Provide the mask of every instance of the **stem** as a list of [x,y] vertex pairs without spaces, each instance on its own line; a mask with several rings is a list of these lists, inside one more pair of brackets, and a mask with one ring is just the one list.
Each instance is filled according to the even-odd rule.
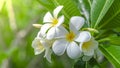
[[87,65],[88,64],[86,60],[85,68],[88,68]]
[[104,38],[97,41],[100,42],[109,41],[111,39],[107,38]]

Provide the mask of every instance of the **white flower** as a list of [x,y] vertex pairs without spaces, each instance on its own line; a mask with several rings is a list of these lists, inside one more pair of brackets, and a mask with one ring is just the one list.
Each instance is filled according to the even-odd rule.
[[[69,26],[70,28],[70,32],[66,31],[68,30],[62,32],[66,32],[65,35],[65,37],[57,40],[54,42],[52,48],[55,54],[60,55],[64,54],[64,53],[67,48],[67,53],[70,58],[74,59],[80,57],[81,52],[79,47],[77,43],[76,42],[76,41],[81,40],[83,41],[90,38],[89,36],[88,38],[89,35],[88,32],[82,32],[86,35],[82,37],[84,39],[80,39],[80,37],[78,37],[79,33],[78,30],[82,27],[84,23],[84,19],[81,17],[75,16],[71,18]],[[86,36],[87,34],[88,36]],[[81,34],[80,35],[81,37]]]
[[34,47],[35,55],[41,54],[44,50],[44,48],[41,42],[40,43],[40,39],[36,37],[33,41],[32,44],[33,49]]
[[[59,36],[60,37],[62,37],[64,35],[64,31],[63,33],[61,32],[65,30],[66,29],[62,26],[61,25],[64,21],[64,16],[63,15],[59,17],[58,16],[59,12],[62,10],[63,6],[58,6],[58,7],[54,9],[53,14],[52,14],[49,12],[46,13],[44,17],[43,21],[45,24],[41,27],[41,31],[40,31],[42,35],[46,35],[47,40],[48,39],[52,39]],[[62,33],[62,34],[58,34],[61,33]]]
[[45,52],[44,58],[45,57],[50,63],[51,61],[51,56],[52,50],[50,48],[53,42],[54,41],[44,39],[38,32],[38,36],[34,39],[32,43],[32,47],[34,48],[35,55],[41,54],[44,50]]
[[85,54],[83,55],[89,56],[93,56],[94,54],[95,49],[99,48],[98,47],[98,43],[92,36],[91,38],[88,42],[88,39],[87,42],[81,42],[80,45],[80,50]]

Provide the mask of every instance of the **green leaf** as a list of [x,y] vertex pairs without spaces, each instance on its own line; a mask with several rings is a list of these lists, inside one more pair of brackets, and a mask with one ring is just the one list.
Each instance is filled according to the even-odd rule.
[[85,63],[86,65],[85,61],[82,61],[81,59],[79,60],[76,62],[75,61],[74,68],[85,68]]
[[37,0],[41,5],[50,11],[53,11],[51,10],[55,8],[55,6],[52,0]]
[[54,8],[60,5],[63,5],[64,7],[62,11],[63,15],[66,17],[67,21],[68,22],[71,17],[74,16],[80,16],[81,15],[79,10],[77,6],[74,1],[70,0],[44,0],[46,1],[42,0],[38,0],[40,4],[49,9],[49,10],[53,9],[52,10],[56,9]]
[[118,36],[110,36],[112,37],[108,37],[108,42],[109,40],[110,44],[119,45],[120,47],[120,37]]
[[105,38],[99,40],[99,42],[101,42],[105,43],[106,41],[107,45],[112,45],[110,44],[120,46],[120,36],[115,35],[117,34],[113,34]]
[[81,59],[79,59],[76,63],[75,61],[74,68],[100,68],[100,66],[96,60],[97,59],[92,58],[88,61],[84,61]]
[[90,14],[91,2],[90,0],[79,0],[79,4],[81,11],[86,19],[86,24],[87,22],[88,27],[90,27]]
[[103,28],[107,28],[110,29],[111,27],[111,29],[114,28],[119,27],[120,25],[120,0],[115,0],[111,7],[101,22],[99,29]]
[[107,59],[112,63],[115,68],[119,68],[120,66],[120,46],[110,45],[111,46],[104,45],[102,45],[99,47],[102,52]]
[[108,10],[112,4],[114,0],[93,0],[91,8],[91,27],[96,28],[96,27],[100,22]]
[[72,17],[73,16],[79,16],[80,15],[80,11],[79,11],[77,6],[74,1],[70,0],[52,0],[56,6],[61,5],[63,5],[64,6],[63,11],[62,11],[66,18],[68,19]]

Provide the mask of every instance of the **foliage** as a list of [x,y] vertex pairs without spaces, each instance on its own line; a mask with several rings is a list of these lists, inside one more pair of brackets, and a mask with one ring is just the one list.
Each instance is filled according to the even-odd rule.
[[[120,11],[120,7],[119,9],[120,4],[120,0],[23,0],[25,1],[19,0],[0,0],[0,48],[0,67],[2,68],[6,67],[7,68],[22,68],[20,67],[27,68],[57,68],[55,67],[62,68],[73,68],[71,67],[77,68],[81,67],[85,68],[108,68],[110,67],[106,65],[111,65],[116,68],[119,68],[120,64],[120,41],[119,43],[120,37]],[[53,63],[50,63],[46,61],[47,60],[43,58],[43,54],[42,54],[35,56],[34,53],[33,49],[31,46],[32,41],[36,35],[39,30],[40,29],[33,28],[32,25],[33,23],[37,23],[41,24],[43,20],[42,21],[44,14],[48,11],[52,12],[54,8],[58,6],[59,5],[63,5],[64,7],[61,14],[65,15],[65,24],[67,24],[68,26],[69,20],[72,16],[83,16],[86,20],[86,26],[87,26],[96,30],[100,32],[98,33],[94,33],[94,30],[92,33],[99,42],[99,48],[103,55],[101,61],[98,59],[92,58],[90,61],[86,62],[82,61],[81,59],[77,60],[72,60],[67,57],[66,54],[60,57],[53,54],[52,55],[52,59]]]

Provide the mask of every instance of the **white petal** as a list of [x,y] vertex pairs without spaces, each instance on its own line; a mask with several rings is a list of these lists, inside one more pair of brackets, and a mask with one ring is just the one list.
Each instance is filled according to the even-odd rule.
[[45,39],[44,39],[40,40],[40,41],[44,47],[45,48],[49,48],[50,46],[49,41]]
[[41,38],[39,39],[43,38],[42,33],[41,35],[41,30],[40,30],[37,35],[37,38]]
[[45,37],[49,40],[53,39],[55,37],[56,27],[52,27],[52,29],[51,27],[47,33],[47,37]]
[[88,61],[93,57],[91,56],[83,56],[82,59],[84,61]]
[[63,15],[58,18],[58,22],[56,26],[60,26],[64,21],[64,15]]
[[41,54],[44,50],[44,48],[41,43],[39,38],[35,38],[32,43],[32,47],[34,48],[35,55]]
[[74,42],[72,42],[68,45],[67,49],[67,53],[70,58],[75,59],[80,57],[81,53],[81,52],[78,45]]
[[85,55],[90,56],[94,55],[94,50],[98,48],[98,42],[94,40],[93,36],[89,41],[80,43],[80,49],[84,54]]
[[80,50],[85,54],[83,55],[89,56],[93,56],[94,52],[94,49],[91,49],[89,45],[85,46],[88,48],[83,48],[84,44],[85,43],[80,43]]
[[48,22],[52,22],[53,17],[52,16],[50,12],[47,12],[44,17],[43,20],[44,23]]
[[68,44],[68,42],[64,39],[59,39],[61,40],[56,40],[53,44],[52,48],[54,53],[57,55],[63,55],[65,51]]
[[94,54],[94,50],[88,50],[90,51],[86,51],[82,52],[85,54],[83,55],[89,56],[93,56]]
[[77,16],[75,16],[70,19],[70,24],[71,24],[78,30],[83,26],[85,21],[83,17]]
[[43,36],[45,36],[47,31],[51,26],[51,24],[45,24],[41,27],[40,34]]
[[92,37],[90,41],[91,41],[91,46],[93,49],[97,49],[98,47],[98,42]]
[[50,28],[50,29],[47,34],[47,39],[50,39],[48,40],[55,38],[64,38],[68,32],[63,26],[58,26],[60,27],[54,27]]
[[63,6],[58,6],[58,7],[54,9],[53,14],[53,15],[56,19],[58,15],[61,10],[62,10]]
[[86,42],[80,43],[80,47],[82,51],[87,51],[94,50],[98,48],[98,42],[96,41],[92,38],[90,40]]
[[68,34],[68,31],[62,26],[60,26],[56,28],[56,35],[55,33],[56,36],[54,37],[59,38],[65,38],[66,34]]
[[42,49],[34,49],[35,55],[41,54],[44,50],[45,49],[40,50]]
[[79,34],[78,31],[74,25],[70,23],[69,25],[70,27],[69,26],[70,30],[70,31],[74,32],[76,35]]
[[81,42],[79,45],[80,49],[81,52],[82,50],[82,45],[85,43]]
[[51,63],[51,56],[52,52],[50,48],[47,48],[45,52],[44,58],[45,56],[47,60]]
[[103,54],[102,53],[99,49],[98,47],[95,51],[94,51],[96,56],[94,57],[96,57],[100,60],[102,57],[103,59]]
[[37,38],[41,37],[41,35],[40,30],[37,35]]
[[79,32],[81,33],[77,36],[79,37],[76,37],[75,41],[80,42],[86,42],[90,40],[91,39],[91,35],[90,32],[86,31],[81,31],[83,32]]
[[40,44],[41,45],[43,44],[40,43],[40,39],[36,37],[32,42],[32,47],[34,48],[38,48]]

